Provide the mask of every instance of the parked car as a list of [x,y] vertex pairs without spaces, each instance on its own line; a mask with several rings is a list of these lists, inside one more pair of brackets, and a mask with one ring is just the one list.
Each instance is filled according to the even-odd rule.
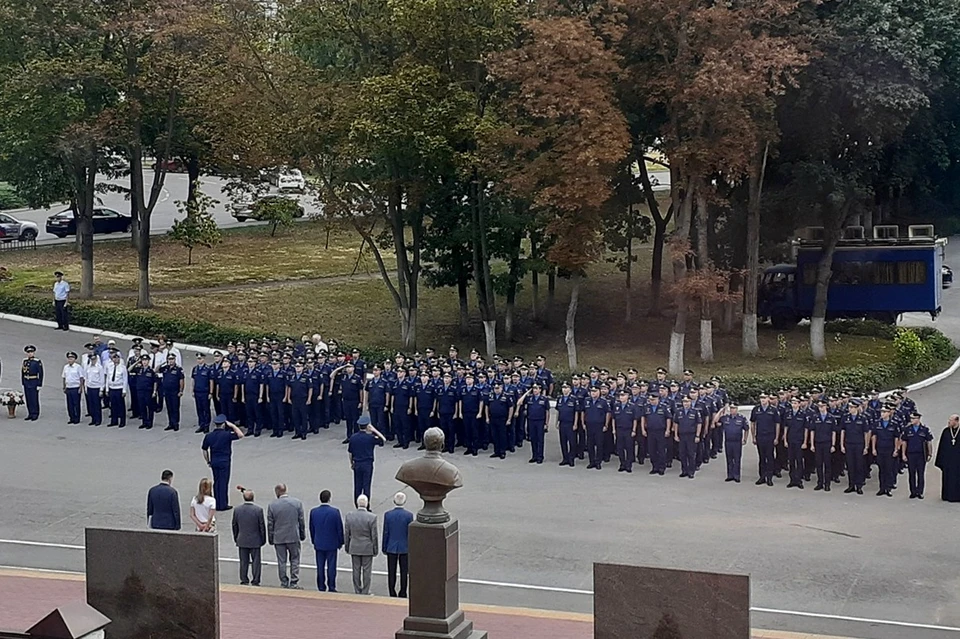
[[[178,158],[169,158],[164,160],[162,164],[166,172],[171,173],[181,173],[187,171],[187,164]],[[153,162],[150,169],[156,171],[158,164],[157,162]]]
[[[131,216],[105,207],[96,207],[93,212],[93,234],[123,233],[129,232],[131,228]],[[60,238],[77,234],[77,226],[74,213],[71,209],[66,209],[48,218],[46,224],[46,231]]]
[[941,265],[941,278],[942,288],[951,288],[953,281],[953,273],[951,268],[946,265]]
[[279,192],[290,192],[303,193],[305,189],[305,180],[300,170],[296,169],[292,169],[278,174],[276,178],[276,185]]
[[[271,202],[280,199],[297,201],[297,198],[278,194],[262,196],[245,207],[242,201],[238,202],[233,205],[232,215],[240,222],[244,222],[248,220],[261,220],[263,206]],[[298,203],[294,217],[299,218],[304,217],[305,213],[303,206]]]
[[37,238],[39,231],[37,224],[29,221],[20,220],[10,215],[4,213],[0,213],[0,241],[7,242],[16,240],[27,241],[31,241]]

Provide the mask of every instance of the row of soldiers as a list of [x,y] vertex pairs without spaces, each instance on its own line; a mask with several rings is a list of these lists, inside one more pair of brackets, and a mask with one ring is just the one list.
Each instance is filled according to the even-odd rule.
[[[679,460],[682,477],[693,478],[700,467],[726,451],[727,481],[739,482],[743,447],[751,437],[759,455],[758,485],[773,485],[773,479],[789,471],[789,487],[800,488],[817,473],[817,490],[828,490],[846,474],[849,492],[861,492],[875,462],[880,472],[880,495],[890,495],[903,464],[910,469],[911,497],[923,497],[923,467],[929,457],[931,434],[920,422],[912,400],[897,391],[883,404],[874,390],[861,400],[846,393],[829,398],[820,387],[802,395],[796,387],[764,395],[748,417],[739,414],[716,377],[700,385],[688,369],[679,380],[669,381],[663,368],[647,383],[634,368],[616,375],[597,367],[562,384],[554,403],[555,381],[542,356],[529,366],[520,358],[495,360],[489,367],[474,349],[467,360],[460,360],[455,346],[441,359],[431,349],[369,366],[356,350],[350,353],[323,348],[305,338],[299,346],[289,339],[281,346],[278,341],[230,345],[210,358],[200,353],[189,375],[198,417],[197,433],[209,431],[211,410],[245,426],[251,436],[283,437],[287,431],[300,439],[345,421],[345,443],[357,429],[357,419],[367,411],[374,426],[400,449],[420,441],[426,429],[435,425],[445,430],[448,453],[461,446],[470,456],[493,447],[492,457],[503,458],[530,441],[530,463],[544,463],[544,437],[555,409],[563,467],[588,457],[588,468],[599,469],[615,455],[621,472],[632,473],[634,463],[651,460],[651,474],[662,474]],[[136,342],[123,363],[119,352],[108,342],[96,357],[106,363],[102,395],[111,409],[111,425],[124,426],[128,387],[132,416],[141,418],[141,428],[152,428],[154,413],[167,407],[169,430],[179,430],[180,402],[187,385],[178,350],[162,338],[148,343]],[[87,344],[91,366],[100,343]]]

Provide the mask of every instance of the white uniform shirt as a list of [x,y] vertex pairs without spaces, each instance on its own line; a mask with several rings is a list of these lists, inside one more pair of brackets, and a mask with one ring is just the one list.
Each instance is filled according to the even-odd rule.
[[107,389],[122,389],[125,395],[129,392],[128,379],[128,372],[126,366],[122,363],[115,364],[111,361],[105,368],[105,380]]
[[160,353],[163,357],[163,363],[166,363],[166,359],[169,354],[173,354],[174,355],[177,366],[182,368],[182,357],[180,351],[176,347],[170,346],[172,347],[160,349]]
[[53,283],[53,287],[54,299],[57,301],[63,301],[68,299],[68,295],[70,291],[70,286],[66,280],[61,279],[61,281]]
[[79,388],[84,377],[83,367],[76,363],[72,364],[66,364],[63,368],[62,377],[65,383],[65,388]]
[[84,366],[83,373],[87,388],[103,388],[105,380],[105,372],[103,366],[97,361],[94,365],[88,364]]

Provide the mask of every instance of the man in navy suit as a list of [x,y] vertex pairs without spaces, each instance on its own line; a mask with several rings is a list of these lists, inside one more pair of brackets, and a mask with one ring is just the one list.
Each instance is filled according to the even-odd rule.
[[181,517],[179,499],[177,491],[172,487],[173,471],[164,469],[161,476],[161,483],[151,488],[148,493],[147,504],[147,516],[149,528],[163,530],[181,530]]
[[387,555],[388,563],[388,581],[389,593],[391,597],[397,597],[396,582],[398,563],[400,570],[399,598],[407,598],[408,566],[408,528],[413,519],[413,515],[403,507],[407,496],[399,491],[394,497],[395,508],[385,513],[384,517],[382,551]]
[[316,553],[317,579],[317,587],[320,592],[328,591],[327,582],[330,592],[337,592],[336,587],[337,553],[344,543],[344,532],[341,514],[338,509],[330,505],[331,494],[330,490],[322,490],[319,496],[321,504],[311,510],[309,520],[310,537]]

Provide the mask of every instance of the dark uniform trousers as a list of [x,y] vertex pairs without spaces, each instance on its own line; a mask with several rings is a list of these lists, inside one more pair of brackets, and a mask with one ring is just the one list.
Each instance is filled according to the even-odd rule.
[[477,452],[480,444],[480,435],[478,431],[478,420],[474,412],[467,410],[463,417],[464,443],[469,453]]
[[815,465],[817,476],[817,485],[823,486],[827,490],[829,490],[832,479],[830,442],[815,442],[815,449],[814,453],[815,459]]
[[544,458],[545,424],[545,420],[529,420],[527,425],[528,429],[529,437],[531,444],[531,460],[542,462]]
[[719,427],[715,427],[711,432],[711,446],[710,453],[711,457],[715,457],[719,454],[723,452],[723,448],[724,436],[723,429]]
[[68,418],[71,423],[76,423],[80,421],[81,415],[81,402],[80,387],[74,388],[66,388],[65,393]]
[[775,444],[773,440],[764,440],[758,438],[757,447],[759,458],[759,478],[765,481],[772,479],[775,469],[775,459],[774,454]]
[[686,475],[693,477],[695,473],[698,447],[698,442],[695,441],[696,437],[695,431],[688,433],[679,433],[679,450],[681,466],[681,472]]
[[211,468],[213,477],[213,490],[217,511],[224,511],[229,504],[228,493],[229,489],[230,467],[230,461],[211,464]]
[[632,470],[632,466],[635,460],[634,451],[635,453],[635,446],[632,435],[632,428],[615,428],[616,440],[616,453],[619,459],[621,468]]
[[398,409],[394,408],[393,418],[392,420],[397,441],[403,448],[408,447],[411,440],[411,418],[406,407]]
[[259,433],[262,427],[258,418],[258,411],[259,405],[258,398],[248,396],[244,404],[246,426],[248,432]]
[[194,397],[198,421],[198,428],[205,432],[209,432],[211,419],[210,404],[210,398],[209,393],[194,393]]
[[788,442],[787,451],[790,482],[794,484],[800,484],[804,476],[804,455],[805,451],[802,448],[802,442]]
[[180,418],[180,398],[178,389],[170,391],[164,391],[163,396],[164,402],[166,406],[168,417],[168,424],[175,430],[179,430]]
[[885,491],[891,491],[894,487],[898,468],[897,459],[894,458],[894,448],[886,449],[878,448],[877,453],[877,462],[879,470],[879,476],[880,490]]
[[354,473],[354,504],[361,493],[370,498],[370,494],[374,467],[373,461],[367,461],[365,462],[356,462],[353,469]]
[[845,443],[848,486],[852,488],[862,488],[865,482],[866,466],[866,459],[864,453],[865,442],[861,441],[846,441]]
[[923,452],[908,452],[907,457],[907,463],[910,491],[912,495],[923,495],[925,487],[925,478],[926,456]]
[[284,423],[284,403],[282,397],[271,397],[269,404],[270,425],[272,429],[274,436],[279,437],[283,436],[285,424]]
[[95,388],[87,387],[85,393],[86,409],[94,425],[100,425],[102,422],[102,407],[101,398],[102,388]]
[[739,438],[726,440],[725,454],[727,469],[727,478],[740,480],[741,476],[742,448],[742,439]]
[[500,417],[491,416],[490,423],[490,428],[494,449],[494,453],[498,455],[505,455],[507,447],[507,424],[506,416]]
[[588,423],[586,427],[587,435],[587,451],[590,465],[598,465],[602,462],[602,458],[604,442],[604,437],[603,424],[590,424]]
[[441,413],[439,416],[440,429],[444,432],[445,440],[445,451],[448,453],[453,453],[456,445],[456,437],[454,421],[454,413],[445,414]]
[[311,411],[310,420],[311,430],[317,434],[320,428],[326,429],[329,426],[326,420],[327,409],[326,407],[327,401],[325,397],[321,399],[314,399],[311,405]]
[[109,425],[114,426],[125,427],[126,423],[126,408],[123,393],[123,389],[109,389],[108,394],[110,402],[110,421]]
[[648,451],[653,469],[658,472],[665,472],[667,465],[667,446],[666,441],[667,439],[664,428],[658,428],[654,429],[648,429],[647,438]]
[[306,402],[306,397],[301,398],[291,397],[292,407],[292,417],[294,426],[295,434],[305,438],[308,428],[308,422],[309,406]]
[[387,419],[387,415],[384,410],[385,406],[383,405],[371,405],[369,408],[369,416],[373,427],[389,438],[389,430],[386,425]]
[[646,459],[649,455],[648,440],[647,436],[645,436],[638,432],[636,439],[635,437],[636,449],[636,454],[635,458],[638,464],[643,465]]
[[570,465],[574,465],[574,459],[576,455],[576,432],[573,426],[573,422],[560,422],[558,425],[560,447],[563,461]]
[[582,425],[575,433],[575,454],[582,459],[587,449],[587,431],[586,426]]

